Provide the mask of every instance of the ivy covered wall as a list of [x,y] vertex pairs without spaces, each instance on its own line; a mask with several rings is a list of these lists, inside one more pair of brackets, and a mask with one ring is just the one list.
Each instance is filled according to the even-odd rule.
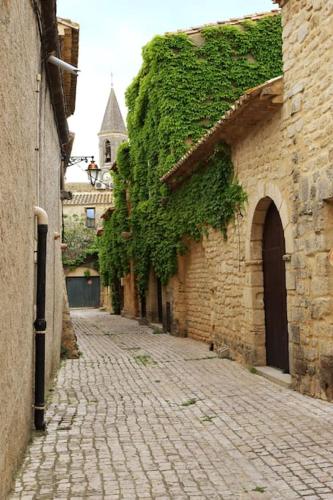
[[[105,224],[104,234],[100,242],[100,261],[105,282],[111,285],[128,272],[128,261],[133,260],[140,295],[145,293],[150,265],[153,269],[164,284],[177,270],[177,252],[185,252],[184,237],[199,239],[209,226],[220,229],[226,236],[228,223],[247,197],[234,177],[229,149],[222,144],[214,153],[207,164],[174,192],[170,192],[159,180],[180,158],[226,111],[247,89],[258,85],[282,73],[282,40],[280,16],[276,15],[234,26],[216,26],[204,28],[195,43],[187,34],[181,33],[158,36],[144,47],[142,68],[127,91],[129,144],[123,145],[118,154],[118,172],[114,175],[115,185],[116,211]],[[130,239],[125,239],[123,234],[131,235]]]

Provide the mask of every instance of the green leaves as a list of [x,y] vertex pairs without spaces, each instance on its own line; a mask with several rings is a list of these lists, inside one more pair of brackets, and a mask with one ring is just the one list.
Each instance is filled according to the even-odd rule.
[[[133,260],[139,293],[143,296],[147,286],[149,270],[152,266],[163,284],[177,271],[177,255],[186,251],[185,239],[199,240],[209,227],[220,230],[226,235],[228,225],[247,198],[234,176],[230,152],[226,146],[220,145],[206,164],[173,193],[158,181],[181,157],[230,107],[246,89],[253,87],[282,73],[282,56],[281,21],[279,16],[271,16],[255,22],[246,21],[240,26],[216,26],[203,29],[201,33],[202,43],[195,43],[188,35],[180,33],[156,37],[143,48],[143,62],[141,70],[127,91],[129,142],[120,147],[118,155],[118,172],[114,175],[116,209],[109,221],[105,222],[105,231],[100,243],[100,260],[105,280],[117,289],[118,280],[128,272],[129,261]],[[131,231],[131,239],[125,241],[120,234],[125,231]],[[132,208],[129,215],[125,192]]]
[[64,226],[64,241],[67,245],[67,249],[63,252],[63,263],[65,266],[76,267],[83,263],[89,255],[97,254],[98,250],[97,245],[97,240],[94,228],[87,228],[85,224],[85,218],[77,215],[73,215],[71,216],[66,216]]

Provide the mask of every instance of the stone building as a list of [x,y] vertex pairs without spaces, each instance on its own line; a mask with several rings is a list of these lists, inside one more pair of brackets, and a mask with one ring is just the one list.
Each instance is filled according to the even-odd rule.
[[[113,197],[112,190],[108,189],[97,189],[86,183],[66,183],[66,190],[70,191],[72,195],[71,199],[64,200],[63,205],[64,226],[66,235],[66,227],[70,224],[84,224],[91,233],[94,237],[102,225],[104,215],[109,208],[113,206]],[[97,255],[93,256],[89,256],[75,268],[71,266],[64,266],[69,303],[70,307],[99,307],[103,302],[100,296],[104,291],[100,284]]]
[[[332,138],[333,122],[333,86],[331,64],[333,53],[333,3],[321,0],[290,0],[277,2],[282,9],[283,37],[283,75],[246,92],[216,124],[160,179],[174,192],[204,165],[221,142],[230,145],[235,174],[247,195],[247,201],[244,208],[229,225],[226,241],[221,232],[210,229],[200,241],[186,241],[188,252],[178,258],[178,272],[162,289],[151,270],[144,312],[150,321],[163,320],[165,328],[173,334],[189,336],[209,343],[219,354],[257,368],[262,373],[289,384],[300,392],[329,400],[333,400],[333,275],[332,264],[333,229]],[[139,308],[135,287],[135,277],[132,271],[124,280],[125,294],[125,315],[137,315]]]
[[[330,256],[333,243],[333,173],[331,140],[333,128],[333,82],[330,67],[333,55],[333,6],[331,2],[290,0],[282,3],[284,76],[247,92],[232,108],[161,180],[174,189],[184,183],[222,140],[231,146],[235,173],[249,198],[242,216],[238,215],[228,229],[228,238],[225,242],[221,233],[212,230],[198,243],[191,242],[188,254],[179,258],[179,272],[164,289],[164,307],[168,304],[172,311],[171,331],[213,343],[217,351],[248,365],[277,368],[290,375],[292,387],[306,394],[333,400],[333,273]],[[263,371],[279,379],[285,378],[273,369]]]
[[[6,498],[13,474],[18,465],[31,434],[33,414],[35,364],[34,359],[34,328],[36,297],[36,219],[33,208],[38,205],[48,213],[47,262],[46,269],[46,363],[45,367],[46,387],[50,383],[59,363],[63,305],[63,274],[61,258],[61,202],[60,195],[66,163],[61,159],[68,155],[70,144],[67,117],[74,112],[76,79],[75,75],[67,76],[65,82],[59,68],[47,62],[46,57],[50,52],[77,66],[79,26],[66,20],[66,27],[60,27],[60,38],[57,33],[56,1],[33,2],[26,0],[1,1],[0,8],[0,28],[2,75],[0,86],[0,105],[1,123],[0,146],[2,157],[3,181],[0,188],[1,307],[0,316],[0,360],[2,368],[0,380],[0,498]],[[66,48],[60,54],[59,44]]]
[[[69,216],[76,215],[84,219],[88,227],[90,227],[96,230],[102,223],[102,217],[104,213],[109,207],[113,205],[113,195],[112,190],[107,189],[103,190],[98,190],[89,184],[81,182],[83,183],[66,183],[66,190],[71,192],[72,198],[63,201],[63,213],[65,218]],[[91,213],[86,210],[92,209]]]

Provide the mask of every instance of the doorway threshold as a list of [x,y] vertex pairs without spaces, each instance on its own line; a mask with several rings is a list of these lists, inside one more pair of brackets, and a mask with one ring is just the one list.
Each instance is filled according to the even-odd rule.
[[151,323],[150,321],[149,326],[153,329],[154,333],[158,333],[163,334],[161,333],[166,333],[163,328],[163,325],[160,323]]
[[267,379],[284,387],[289,388],[291,387],[291,375],[288,373],[283,373],[282,370],[273,367],[267,366],[256,366],[255,368],[257,372],[257,374]]

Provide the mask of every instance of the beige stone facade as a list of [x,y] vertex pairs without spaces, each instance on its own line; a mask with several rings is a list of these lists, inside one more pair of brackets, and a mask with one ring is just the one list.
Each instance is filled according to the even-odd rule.
[[[186,286],[187,317],[186,325],[188,335],[200,338],[207,338],[215,342],[218,348],[225,345],[230,348],[231,356],[248,364],[261,365],[266,364],[265,340],[265,317],[263,299],[262,240],[264,220],[270,201],[274,202],[279,212],[284,231],[286,248],[286,275],[289,339],[290,370],[295,388],[312,395],[331,398],[333,389],[332,366],[333,347],[332,340],[332,270],[329,265],[328,254],[332,246],[332,208],[329,201],[332,195],[330,148],[330,138],[332,134],[332,77],[328,66],[333,54],[333,9],[323,1],[307,7],[291,0],[284,8],[284,103],[281,111],[248,131],[245,137],[233,144],[233,157],[236,173],[248,196],[248,204],[244,218],[236,217],[235,223],[229,228],[228,241],[224,242],[220,234],[212,232],[202,243],[193,245],[187,259]],[[325,47],[319,58],[315,46]],[[198,292],[208,283],[210,290]]]
[[[99,230],[103,224],[103,218],[107,212],[113,205],[113,192],[109,189],[95,190],[97,189],[87,183],[67,183],[64,188],[72,194],[72,199],[63,201],[64,226],[66,230],[66,218],[76,216],[86,222],[87,213],[87,209],[93,208],[95,212],[95,222],[93,227],[91,227],[91,231],[99,235]],[[97,266],[96,261],[90,258],[75,269],[64,267],[66,278],[84,277],[88,271],[90,276],[99,276],[99,272],[95,271]],[[112,301],[110,287],[105,287],[100,282],[100,306],[112,313]]]
[[65,200],[63,204],[63,211],[65,219],[64,223],[66,227],[66,217],[76,215],[83,218],[85,221],[86,217],[86,210],[89,208],[95,208],[95,230],[102,225],[102,216],[110,206],[113,206],[113,197],[112,190],[106,189],[97,190],[88,183],[67,183],[64,188],[72,193],[72,200]]
[[[187,242],[189,250],[186,255],[178,258],[178,272],[163,289],[163,320],[171,332],[212,343],[216,351],[251,366],[260,366],[268,364],[264,294],[263,235],[268,211],[273,202],[277,210],[283,229],[285,249],[284,264],[287,314],[289,370],[292,378],[292,386],[303,393],[329,400],[333,399],[333,272],[329,258],[333,243],[333,150],[331,144],[333,133],[333,75],[332,71],[333,49],[333,2],[289,0],[283,3],[283,17],[284,91],[272,96],[271,104],[264,110],[266,95],[271,93],[271,86],[254,91],[254,111],[248,122],[243,118],[251,111],[251,94],[244,96],[216,127],[177,164],[163,180],[177,188],[177,168],[183,175],[188,164],[190,172],[222,138],[231,145],[235,172],[249,199],[242,214],[236,214],[234,221],[229,225],[227,242],[220,232],[211,230],[201,242]],[[147,304],[156,304],[156,287],[151,281],[147,296]]]
[[290,339],[293,344],[294,372],[294,383],[302,392],[333,398],[333,311],[332,305],[333,287],[333,270],[329,263],[328,255],[333,245],[333,207],[331,202],[333,195],[333,161],[331,141],[333,130],[333,76],[332,71],[333,49],[333,3],[322,0],[302,1],[289,0],[283,7],[283,30],[285,102],[283,109],[282,125],[285,162],[289,166],[290,178],[293,182],[293,196],[289,199],[283,194],[292,230],[290,238],[293,252],[290,267],[295,289],[290,312]]
[[[0,498],[6,498],[13,474],[19,463],[32,429],[34,373],[34,330],[36,286],[36,221],[34,215],[34,206],[38,205],[47,211],[49,219],[46,284],[46,386],[50,385],[52,376],[58,367],[62,326],[63,296],[63,273],[61,259],[61,212],[60,187],[62,166],[61,162],[63,139],[66,134],[65,113],[63,124],[54,115],[60,113],[58,104],[54,100],[52,105],[51,84],[54,74],[48,80],[42,62],[43,54],[39,29],[46,30],[47,24],[40,26],[39,21],[47,22],[43,15],[38,20],[31,1],[26,0],[14,0],[0,3],[0,27],[2,76],[0,84],[0,105],[1,123],[0,144],[3,174],[0,190],[0,260],[1,264],[0,287],[1,291],[0,330],[0,361],[1,365],[0,406]],[[55,13],[51,7],[50,12],[56,27]],[[42,8],[38,1],[38,8]]]

